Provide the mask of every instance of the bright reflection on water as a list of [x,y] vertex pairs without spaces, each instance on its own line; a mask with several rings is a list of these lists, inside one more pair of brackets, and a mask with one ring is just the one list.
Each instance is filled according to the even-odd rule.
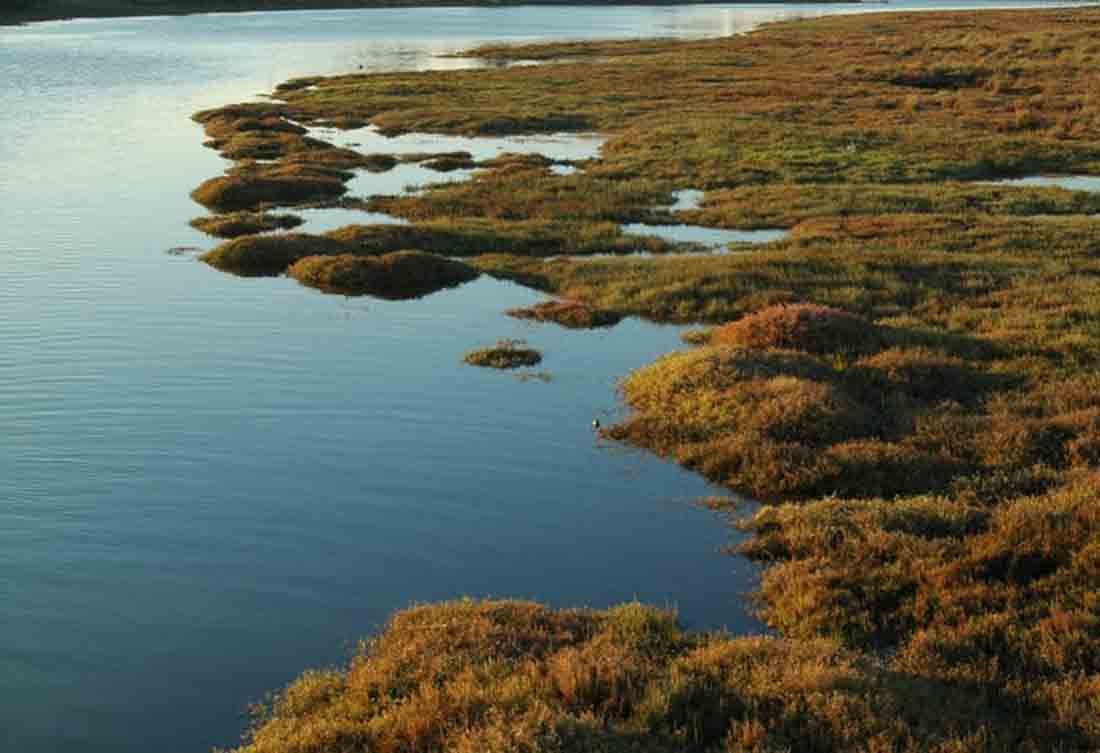
[[291,231],[318,234],[327,232],[353,224],[369,225],[374,224],[408,224],[405,220],[385,213],[364,211],[337,207],[338,208],[295,209],[294,213],[306,222]]
[[1020,178],[991,181],[987,183],[998,185],[1044,187],[1060,187],[1068,190],[1094,192],[1100,192],[1100,176],[1078,176],[1035,176]]
[[[529,290],[484,279],[416,302],[397,303],[323,296],[284,279],[237,279],[165,249],[212,245],[186,223],[202,211],[187,198],[192,187],[225,168],[188,116],[199,109],[253,97],[294,76],[366,70],[464,67],[471,61],[433,57],[483,41],[733,33],[769,19],[805,14],[805,7],[707,8],[459,9],[344,11],[70,22],[0,29],[0,280],[0,750],[24,753],[202,751],[237,738],[244,705],[308,667],[340,661],[352,642],[406,603],[468,594],[533,597],[561,605],[603,605],[631,598],[678,605],[688,624],[754,630],[738,603],[752,576],[745,564],[716,552],[728,535],[716,518],[684,503],[711,490],[695,476],[647,456],[597,444],[589,428],[592,417],[616,410],[615,379],[678,345],[678,331],[632,321],[596,334],[532,327],[502,316],[501,310],[539,299]],[[503,337],[524,337],[544,351],[549,384],[459,366],[462,351]],[[311,230],[337,219],[316,213]]]
[[713,249],[723,249],[732,243],[745,243],[760,244],[782,239],[789,233],[785,230],[777,229],[747,230],[732,230],[690,225],[660,225],[637,223],[623,224],[623,232],[630,234],[655,237],[675,243],[693,243]]
[[473,137],[411,133],[390,137],[383,135],[372,125],[361,129],[342,130],[323,128],[310,129],[309,134],[340,146],[352,148],[365,154],[378,153],[405,155],[424,153],[469,152],[476,161],[492,159],[506,153],[523,154],[539,154],[554,160],[583,160],[596,157],[606,138],[597,134],[553,134],[529,136],[489,137],[482,136]]

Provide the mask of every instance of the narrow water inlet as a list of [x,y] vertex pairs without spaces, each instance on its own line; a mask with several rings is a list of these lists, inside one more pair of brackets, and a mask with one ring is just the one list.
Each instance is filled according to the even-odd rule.
[[674,243],[683,243],[694,244],[717,250],[724,250],[731,244],[743,243],[762,244],[781,240],[789,235],[789,231],[781,229],[735,230],[689,225],[670,225],[631,223],[622,225],[623,232],[628,234],[658,238]]
[[337,146],[356,150],[364,154],[385,153],[400,157],[408,155],[467,151],[475,161],[490,160],[506,153],[543,156],[554,161],[581,161],[596,158],[607,137],[593,133],[561,133],[514,136],[461,136],[418,132],[389,136],[381,133],[375,125],[369,125],[363,128],[344,130],[327,127],[309,128],[309,136],[325,140]]

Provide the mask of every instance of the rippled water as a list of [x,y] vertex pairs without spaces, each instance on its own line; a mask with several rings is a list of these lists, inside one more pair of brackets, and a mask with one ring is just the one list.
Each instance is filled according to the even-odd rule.
[[997,185],[1043,187],[1058,187],[1075,191],[1100,192],[1100,176],[1074,175],[1066,176],[1034,176],[994,181],[989,181],[988,184]]
[[[532,291],[485,279],[411,303],[324,296],[284,279],[236,279],[166,249],[211,245],[186,225],[199,211],[186,194],[225,166],[188,117],[195,110],[252,97],[293,76],[364,70],[463,67],[471,61],[435,57],[482,41],[734,33],[773,18],[852,9],[846,6],[672,8],[462,9],[343,11],[68,22],[0,29],[0,601],[0,751],[198,751],[233,742],[241,730],[243,706],[310,666],[341,661],[352,642],[402,605],[466,594],[533,597],[561,605],[604,605],[634,597],[678,606],[689,625],[755,630],[739,602],[753,575],[744,563],[717,553],[729,535],[715,517],[685,503],[711,490],[700,479],[664,462],[595,441],[589,422],[617,410],[615,379],[678,345],[678,330],[631,321],[595,334],[524,325],[500,312],[539,299]],[[544,351],[549,384],[460,366],[462,351],[503,337],[523,337]],[[340,222],[331,214],[311,216],[311,227]]]

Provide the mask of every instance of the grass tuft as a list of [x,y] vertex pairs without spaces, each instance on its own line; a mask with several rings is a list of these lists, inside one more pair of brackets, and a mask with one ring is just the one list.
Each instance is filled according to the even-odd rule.
[[498,341],[496,345],[468,352],[463,359],[465,363],[476,366],[499,369],[511,369],[534,366],[541,362],[542,356],[540,352],[527,346],[522,340],[507,339]]
[[581,301],[569,300],[545,301],[530,307],[510,309],[504,313],[515,318],[544,322],[553,322],[570,329],[588,329],[615,326],[622,318],[614,312],[596,309]]
[[273,214],[258,212],[237,212],[237,213],[199,217],[191,221],[190,225],[200,231],[219,238],[230,239],[277,230],[288,230],[300,226],[304,221],[298,216],[287,214]]
[[405,250],[374,256],[347,254],[307,256],[296,261],[288,270],[288,275],[303,284],[326,292],[348,295],[365,295],[393,299],[406,299],[419,297],[475,279],[480,273],[475,269],[463,263],[420,251]]

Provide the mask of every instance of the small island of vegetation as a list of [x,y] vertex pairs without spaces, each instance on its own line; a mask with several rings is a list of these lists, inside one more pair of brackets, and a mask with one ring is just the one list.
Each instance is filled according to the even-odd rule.
[[528,347],[524,341],[512,339],[499,340],[495,345],[471,351],[466,354],[463,359],[466,364],[482,367],[498,369],[513,369],[538,365],[542,360],[542,355],[538,350]]

